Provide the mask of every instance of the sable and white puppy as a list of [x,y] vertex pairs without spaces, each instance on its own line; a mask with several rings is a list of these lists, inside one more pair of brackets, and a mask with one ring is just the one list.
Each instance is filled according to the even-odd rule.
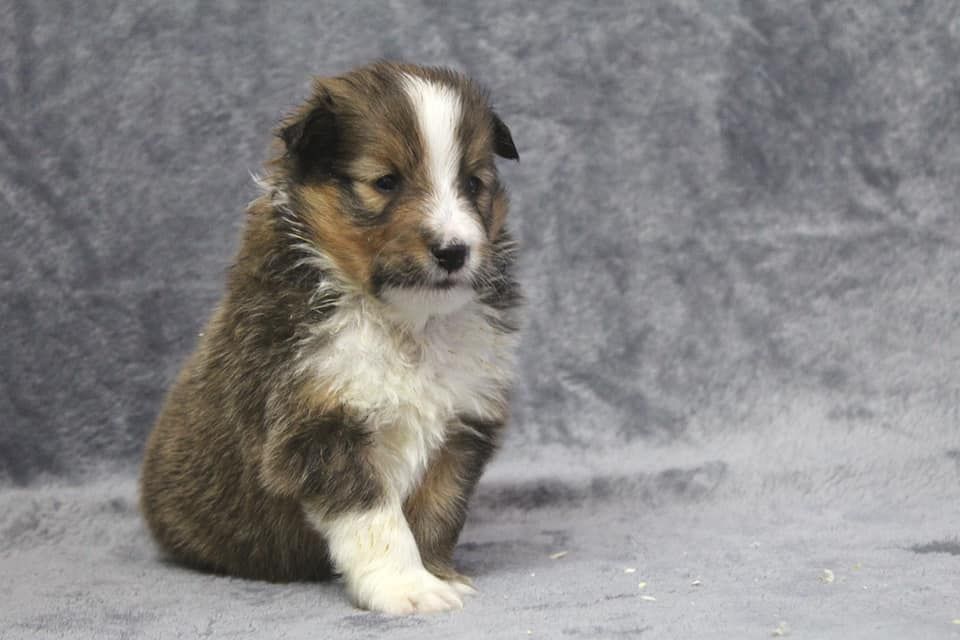
[[452,552],[464,522],[467,501],[499,438],[506,417],[519,292],[513,276],[514,246],[505,227],[507,203],[493,157],[518,158],[510,131],[492,110],[483,91],[462,75],[449,70],[379,62],[336,78],[317,80],[310,100],[280,127],[278,152],[262,182],[264,193],[250,205],[241,249],[230,272],[226,294],[169,394],[147,445],[141,484],[141,506],[153,535],[163,548],[181,562],[214,571],[274,581],[318,579],[341,573],[352,599],[361,607],[397,614],[459,608],[471,584],[452,567]]

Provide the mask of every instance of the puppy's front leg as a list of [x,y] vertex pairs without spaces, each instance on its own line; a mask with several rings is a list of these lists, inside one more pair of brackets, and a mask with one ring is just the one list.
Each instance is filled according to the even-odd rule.
[[361,607],[392,614],[437,611],[462,607],[462,600],[453,588],[426,570],[402,508],[401,501],[383,477],[382,470],[369,462],[373,438],[362,422],[343,409],[311,410],[306,402],[293,403],[276,400],[268,403],[270,425],[263,453],[261,477],[269,492],[299,501],[310,524],[325,539],[333,568],[343,575],[351,597]]
[[391,614],[404,614],[440,611],[462,607],[462,599],[454,588],[425,569],[413,535],[403,513],[400,501],[388,498],[372,509],[344,512],[332,517],[323,515],[306,500],[305,505],[310,521],[327,540],[330,556],[334,566],[344,577],[348,591],[359,607]]

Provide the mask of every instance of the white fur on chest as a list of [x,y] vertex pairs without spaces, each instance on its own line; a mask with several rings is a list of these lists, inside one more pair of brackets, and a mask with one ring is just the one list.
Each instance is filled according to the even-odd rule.
[[399,330],[381,315],[359,304],[342,307],[329,322],[324,323],[322,346],[305,357],[304,367],[339,402],[365,418],[374,435],[374,463],[400,498],[406,497],[419,481],[433,451],[443,443],[449,424],[459,415],[465,414],[479,418],[502,419],[506,391],[511,375],[515,337],[494,330],[483,317],[481,307],[472,302],[452,314],[433,317],[415,330]]

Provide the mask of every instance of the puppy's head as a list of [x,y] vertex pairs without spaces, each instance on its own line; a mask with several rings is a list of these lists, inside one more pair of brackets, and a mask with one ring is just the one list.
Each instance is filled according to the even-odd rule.
[[310,101],[283,123],[278,133],[284,150],[277,164],[286,177],[290,205],[316,247],[349,284],[386,302],[455,308],[467,300],[493,254],[507,212],[506,196],[498,180],[494,157],[519,158],[509,130],[491,108],[483,91],[460,74],[448,70],[378,62],[337,78],[316,80]]

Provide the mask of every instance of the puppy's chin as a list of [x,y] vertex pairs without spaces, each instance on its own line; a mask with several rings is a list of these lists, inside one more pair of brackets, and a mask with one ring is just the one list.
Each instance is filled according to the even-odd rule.
[[474,289],[467,283],[444,281],[433,287],[387,287],[381,293],[381,298],[387,305],[394,319],[417,329],[422,329],[431,317],[451,315],[464,307],[474,299]]

